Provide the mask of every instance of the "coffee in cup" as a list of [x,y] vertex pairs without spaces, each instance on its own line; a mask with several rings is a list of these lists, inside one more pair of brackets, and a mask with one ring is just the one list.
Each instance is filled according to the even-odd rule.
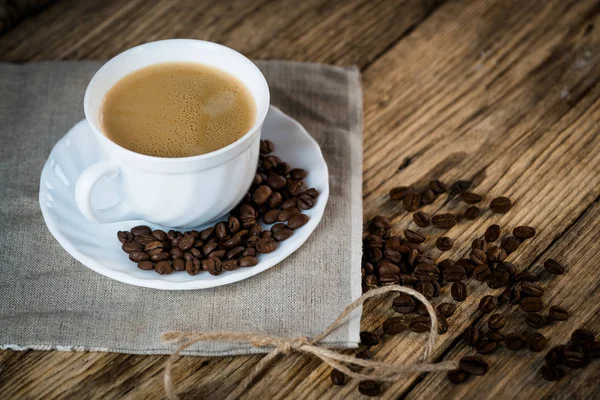
[[240,79],[222,70],[204,64],[171,62],[152,65],[133,72],[122,78],[106,93],[101,111],[101,127],[106,136],[118,145],[137,153],[158,157],[185,157],[205,154],[225,147],[236,141],[249,131],[256,119],[256,106],[251,94]]

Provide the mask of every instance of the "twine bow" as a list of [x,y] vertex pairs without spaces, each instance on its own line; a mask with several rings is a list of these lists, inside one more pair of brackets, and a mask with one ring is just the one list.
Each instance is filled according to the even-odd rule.
[[[457,361],[446,361],[438,363],[431,363],[425,362],[430,356],[438,336],[437,332],[438,326],[436,314],[430,302],[420,293],[413,289],[403,286],[393,285],[371,290],[347,306],[336,320],[320,334],[313,338],[301,336],[293,338],[280,337],[262,333],[250,332],[207,332],[203,333],[171,331],[163,333],[161,337],[164,342],[180,344],[166,362],[164,374],[164,385],[167,397],[171,400],[178,400],[172,381],[172,371],[173,365],[183,350],[196,343],[204,341],[247,342],[256,347],[274,347],[271,351],[259,361],[253,370],[226,399],[236,399],[245,391],[274,358],[281,354],[288,354],[295,352],[311,354],[319,358],[325,363],[351,377],[360,380],[393,381],[410,372],[428,372],[452,370],[458,368]],[[390,292],[401,292],[413,296],[424,304],[431,320],[431,325],[428,340],[418,361],[414,363],[398,365],[380,361],[359,359],[351,355],[340,354],[318,344],[343,324],[345,319],[351,312],[370,298],[383,295]],[[360,373],[348,366],[363,367]]]

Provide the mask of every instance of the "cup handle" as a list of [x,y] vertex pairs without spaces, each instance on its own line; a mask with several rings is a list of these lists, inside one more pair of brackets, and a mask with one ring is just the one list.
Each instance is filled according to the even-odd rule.
[[91,194],[94,187],[100,179],[106,176],[114,176],[118,175],[120,171],[120,167],[112,162],[104,160],[96,163],[86,169],[80,176],[75,187],[75,195],[76,203],[80,211],[87,219],[101,223],[107,223],[138,219],[140,218],[131,208],[131,207],[122,201],[111,207],[104,209],[98,210],[93,207],[91,199]]

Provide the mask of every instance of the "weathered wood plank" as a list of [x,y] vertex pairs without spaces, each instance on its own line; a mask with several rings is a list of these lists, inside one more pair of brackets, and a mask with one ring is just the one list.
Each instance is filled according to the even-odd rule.
[[88,1],[62,0],[52,5],[44,13],[25,21],[16,29],[0,37],[0,47],[5,49],[0,56],[0,60],[20,62],[53,59],[102,59],[109,58],[128,48],[148,41],[178,37],[186,37],[216,41],[234,48],[253,58],[275,58],[366,66],[430,14],[439,4],[441,0],[404,0],[400,1],[380,0],[337,1],[314,0],[299,2],[291,0],[276,1],[262,0],[250,3],[242,0],[219,2],[174,1],[148,2],[136,0],[125,3],[117,1]]

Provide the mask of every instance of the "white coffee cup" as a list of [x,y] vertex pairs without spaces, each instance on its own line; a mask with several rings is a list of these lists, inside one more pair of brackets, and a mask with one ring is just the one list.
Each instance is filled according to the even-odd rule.
[[[248,190],[254,178],[258,160],[261,129],[269,107],[270,97],[267,82],[257,66],[238,52],[221,45],[205,41],[185,39],[175,39],[147,43],[125,51],[104,64],[91,80],[85,93],[84,106],[86,118],[104,154],[104,159],[87,168],[79,178],[74,191],[78,208],[87,219],[103,223],[131,220],[143,220],[167,227],[196,227],[215,220],[229,212],[243,197]],[[237,141],[225,147],[207,154],[178,158],[163,158],[139,154],[119,146],[104,135],[100,123],[102,103],[107,92],[116,82],[133,71],[152,65],[165,62],[195,62],[215,67],[235,76],[245,84],[256,103],[256,120],[251,129]],[[92,203],[92,189],[102,177],[111,177],[116,180],[119,202],[111,208],[97,210]]]

